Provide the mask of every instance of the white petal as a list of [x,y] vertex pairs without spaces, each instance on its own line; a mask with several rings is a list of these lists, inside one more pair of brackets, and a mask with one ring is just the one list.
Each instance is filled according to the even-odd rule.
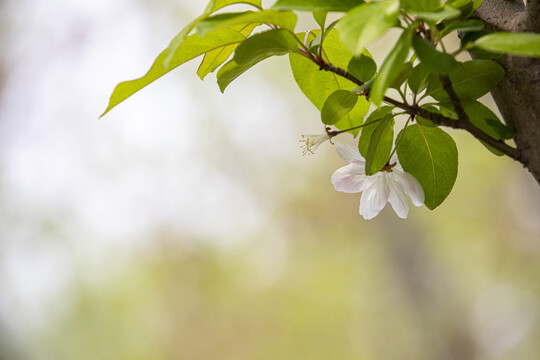
[[331,181],[337,191],[348,193],[356,193],[360,192],[364,190],[368,184],[367,179],[368,177],[364,175],[365,170],[363,165],[358,165],[355,163],[351,163],[335,171],[331,177]]
[[343,159],[349,162],[360,162],[364,163],[365,162],[364,158],[360,155],[358,148],[352,146],[352,145],[345,143],[341,142],[337,142],[336,145],[336,149],[338,153],[339,156]]
[[389,174],[390,178],[388,182],[390,191],[388,201],[392,206],[392,207],[398,216],[403,219],[407,218],[409,207],[407,197],[402,186],[394,179],[393,174]]
[[368,187],[363,193],[361,199],[359,213],[367,220],[371,219],[378,215],[380,211],[384,208],[388,200],[389,194],[389,188],[385,174],[380,173],[369,178],[375,178],[372,186]]
[[393,173],[397,182],[402,186],[406,194],[411,198],[412,202],[415,206],[420,206],[424,204],[425,199],[425,195],[423,189],[421,185],[414,176],[406,172],[398,170],[394,170]]

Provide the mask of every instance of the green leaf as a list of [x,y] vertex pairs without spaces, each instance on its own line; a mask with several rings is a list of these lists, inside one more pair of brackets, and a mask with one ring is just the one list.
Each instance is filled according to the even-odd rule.
[[394,120],[392,114],[388,114],[381,119],[376,126],[370,137],[369,145],[366,158],[365,171],[366,175],[373,175],[382,169],[388,160],[391,152],[394,132],[393,133]]
[[334,21],[327,27],[321,35],[321,31],[317,31],[318,35],[316,36],[309,42],[308,49],[311,53],[316,54],[317,54],[323,40],[323,37],[326,38],[326,35],[333,29],[337,22],[338,21]]
[[472,0],[458,0],[452,1],[453,0],[449,1],[444,5],[448,5],[460,11],[460,15],[454,20],[461,20],[463,21],[469,19],[474,12],[475,10],[474,6],[474,1],[476,1],[477,0],[470,1]]
[[[449,75],[453,88],[460,99],[476,99],[490,91],[501,81],[505,74],[504,70],[501,66],[494,62],[489,60],[473,60],[461,64],[452,72]],[[448,96],[442,85],[435,75],[430,76],[428,88],[426,94],[440,101],[448,101]]]
[[444,5],[440,10],[432,12],[424,11],[411,11],[411,13],[421,20],[436,22],[452,19],[458,17],[461,13],[460,11],[449,5]]
[[277,55],[284,55],[288,53],[297,51],[297,42],[293,35],[282,29],[271,30],[257,34],[247,39],[238,46],[235,52],[233,59],[226,64],[218,71],[217,78],[220,89],[223,92],[228,85],[239,76],[259,62],[269,57]]
[[[450,105],[450,103],[439,103],[439,112],[444,116],[454,120],[458,120],[459,118],[456,111],[454,110],[453,106]],[[464,101],[466,100],[462,100],[460,101]]]
[[478,59],[496,59],[501,57],[501,54],[485,50],[478,47],[474,47],[474,42],[478,39],[486,35],[492,34],[486,29],[478,31],[465,33],[461,38],[461,48],[466,50],[473,56]]
[[473,44],[473,46],[489,51],[502,54],[510,54],[518,56],[531,57],[540,57],[540,34],[530,33],[497,32],[478,38]]
[[324,29],[327,16],[328,12],[326,11],[315,10],[314,12],[313,10],[313,16],[315,20],[322,30],[323,29]]
[[441,6],[440,0],[401,0],[401,7],[408,10],[414,10],[427,12],[431,12],[436,10],[440,8]]
[[484,27],[484,23],[479,20],[468,20],[464,21],[460,20],[455,20],[446,25],[441,32],[441,36],[443,37],[449,34],[454,31],[461,32],[481,31]]
[[149,71],[142,77],[138,79],[124,82],[118,84],[111,95],[108,107],[101,116],[105,115],[109,111],[117,105],[138,91],[178,66],[188,61],[209,51],[229,45],[241,42],[246,39],[242,34],[234,30],[227,28],[222,28],[202,38],[196,34],[187,37],[178,49],[171,61],[170,66],[166,68],[163,64],[167,50],[165,50],[157,57]]
[[337,26],[341,34],[341,38],[344,44],[356,55],[360,55],[365,47],[384,33],[393,26],[396,25],[399,8],[399,0],[383,0],[379,2],[365,3],[354,8],[338,22]]
[[[392,117],[392,113],[393,107],[387,106],[382,106],[373,111],[366,120],[360,134],[358,145],[359,153],[365,158],[367,158],[372,135],[377,128],[380,122],[387,116]],[[379,164],[384,160],[381,167],[385,165],[391,150],[393,139],[390,138],[389,144],[383,141],[379,153],[380,155],[374,163]]]
[[413,46],[417,54],[421,61],[430,72],[443,74],[447,74],[457,68],[457,62],[452,55],[440,52],[428,41],[418,36],[413,36]]
[[[232,44],[210,51],[205,54],[201,63],[198,68],[197,73],[201,79],[204,79],[206,75],[214,71],[222,64],[227,60],[234,51],[237,48],[238,44]],[[246,26],[242,25],[243,28],[238,29],[234,28],[233,29],[238,31],[246,37],[250,35],[253,30],[256,26],[256,24],[251,24]]]
[[303,11],[321,11],[342,12],[346,12],[355,7],[363,3],[363,0],[279,0],[272,6],[275,8],[289,9]]
[[330,95],[326,100],[321,111],[321,119],[324,124],[331,125],[335,124],[339,120],[347,114],[353,109],[357,102],[358,96],[351,92],[346,90],[337,90]]
[[405,30],[400,37],[383,64],[370,91],[370,97],[374,104],[380,105],[386,90],[389,86],[397,77],[400,73],[403,67],[403,64],[408,54],[411,43],[413,31],[416,26],[416,22]]
[[408,84],[410,88],[415,94],[419,94],[423,90],[424,90],[427,85],[427,81],[429,73],[428,73],[426,68],[424,64],[420,63],[414,68],[408,80]]
[[258,8],[261,8],[261,0],[211,0],[207,6],[205,13],[212,13],[220,9],[233,4],[245,4],[252,5]]
[[227,26],[258,23],[256,24],[266,23],[275,25],[293,31],[297,21],[297,16],[291,11],[282,11],[274,9],[252,12],[226,13],[207,18],[197,24],[197,33],[201,36],[218,28]]
[[[303,56],[291,52],[289,59],[294,78],[300,89],[309,100],[314,104],[317,109],[321,110],[328,96],[337,90],[352,90],[357,86],[348,80],[329,72],[319,70],[319,67],[311,61]],[[324,42],[324,47],[328,56],[328,61],[341,68],[346,68],[352,57],[352,55],[339,40],[339,35],[336,29],[332,29],[326,36]],[[366,101],[364,97],[359,97],[355,108],[340,120],[333,125],[340,129],[346,129],[363,124],[363,118],[369,110],[370,103]],[[321,30],[313,31],[315,36],[319,34]],[[358,133],[358,129],[350,132],[354,135]]]
[[238,65],[255,64],[271,56],[278,55],[284,55],[291,52],[296,52],[298,49],[298,43],[294,36],[282,28],[259,33],[247,39],[239,45],[234,54],[234,60]]
[[178,50],[180,46],[186,37],[194,28],[198,23],[214,12],[229,5],[241,3],[246,4],[252,5],[259,8],[261,7],[261,0],[211,0],[207,6],[202,14],[187,25],[172,39],[167,48],[166,55],[164,61],[164,67],[170,69],[170,64],[174,56]]
[[484,0],[473,0],[473,10],[475,10],[482,4]]
[[391,83],[389,87],[397,89],[399,89],[404,82],[409,78],[412,72],[413,68],[412,64],[410,62],[406,62],[402,67],[398,74],[395,78]]
[[401,139],[397,147],[397,153],[401,164],[404,170],[412,175],[419,181],[423,188],[425,195],[425,204],[429,209],[433,210],[442,203],[451,191],[457,177],[458,163],[458,152],[454,141],[447,133],[436,127],[424,127],[416,124],[406,127],[402,132]]
[[[461,102],[464,110],[468,116],[472,124],[496,140],[500,140],[511,139],[515,134],[513,130],[502,123],[496,115],[486,106],[475,100],[462,100]],[[451,103],[440,103],[441,106],[452,111],[456,111]]]
[[377,66],[370,53],[365,48],[362,53],[358,56],[352,57],[347,66],[347,71],[355,77],[364,83],[372,79],[376,72]]
[[224,92],[227,86],[233,81],[256,64],[252,63],[242,65],[238,65],[233,59],[222,66],[218,72],[216,76],[218,85],[221,91]]

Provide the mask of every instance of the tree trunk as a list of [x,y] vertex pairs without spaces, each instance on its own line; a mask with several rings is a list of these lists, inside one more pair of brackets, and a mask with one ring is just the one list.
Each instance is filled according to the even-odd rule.
[[[540,185],[540,59],[509,56],[505,55],[496,60],[506,71],[505,77],[501,82],[492,92],[493,97],[506,123],[516,131],[515,142],[520,155],[520,159]],[[533,0],[527,1],[527,7],[519,0],[484,0],[475,13],[476,17],[484,22],[487,29],[491,31],[532,32],[540,33],[540,0]]]

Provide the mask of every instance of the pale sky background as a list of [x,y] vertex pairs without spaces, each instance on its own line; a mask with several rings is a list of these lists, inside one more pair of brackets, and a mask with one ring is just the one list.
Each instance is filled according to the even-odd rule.
[[[142,76],[158,54],[185,23],[202,11],[205,5],[200,1],[183,1],[176,9],[168,2],[53,0],[48,2],[8,1],[2,4],[3,42],[8,48],[2,55],[3,92],[0,101],[0,149],[2,216],[0,220],[0,279],[0,292],[10,296],[0,296],[0,314],[15,331],[26,331],[48,315],[44,309],[58,299],[59,291],[73,272],[73,252],[79,255],[90,271],[99,271],[104,260],[113,262],[125,252],[150,240],[149,234],[159,229],[184,232],[187,238],[214,239],[214,244],[228,246],[265,222],[265,214],[272,210],[272,198],[262,203],[253,195],[275,185],[267,174],[285,156],[290,164],[303,162],[298,142],[302,124],[317,113],[300,97],[309,113],[305,115],[290,109],[294,100],[280,93],[282,84],[256,69],[221,94],[211,74],[203,83],[195,74],[197,62],[191,62],[148,87],[99,120],[116,83]],[[234,168],[238,151],[250,154],[239,163],[252,162],[253,168]],[[291,177],[283,194],[301,184],[301,180]],[[307,130],[320,131],[320,126],[312,124]],[[288,60],[283,58],[276,67],[286,65]]]

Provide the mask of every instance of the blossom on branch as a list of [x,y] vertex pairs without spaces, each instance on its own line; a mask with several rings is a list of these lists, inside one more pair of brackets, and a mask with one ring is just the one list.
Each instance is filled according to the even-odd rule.
[[407,195],[415,206],[422,206],[425,199],[423,188],[414,176],[404,171],[398,161],[396,156],[376,174],[369,176],[365,175],[365,160],[360,154],[357,148],[345,143],[337,142],[336,147],[339,156],[350,163],[335,171],[331,178],[332,183],[337,191],[348,193],[354,193],[363,192],[360,203],[359,212],[366,220],[374,218],[385,206],[388,201],[396,213],[401,218],[407,218],[409,207]]
[[323,143],[330,140],[330,135],[327,133],[323,133],[321,134],[302,134],[300,141],[304,144],[301,146],[303,155],[310,155],[314,154],[315,150]]

